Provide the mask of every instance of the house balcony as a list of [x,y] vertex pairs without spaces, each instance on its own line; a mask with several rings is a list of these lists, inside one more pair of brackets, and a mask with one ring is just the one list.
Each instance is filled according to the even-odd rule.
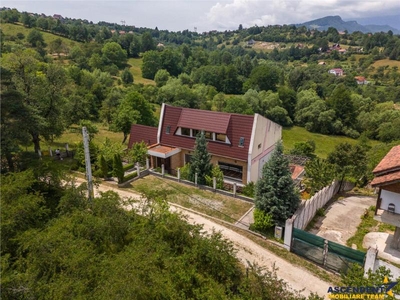
[[390,212],[386,210],[380,209],[378,209],[374,217],[375,220],[380,222],[396,226],[396,227],[400,227],[400,214],[394,213],[395,212]]

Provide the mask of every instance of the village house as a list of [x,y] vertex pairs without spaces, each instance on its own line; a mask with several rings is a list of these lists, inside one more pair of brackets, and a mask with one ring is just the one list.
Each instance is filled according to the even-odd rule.
[[328,73],[333,74],[336,76],[343,76],[344,72],[343,73],[343,69],[339,68],[333,68],[335,69],[330,69],[328,72]]
[[195,146],[195,137],[200,131],[204,131],[208,144],[208,150],[211,156],[211,163],[219,166],[223,173],[225,181],[246,184],[250,182],[256,182],[261,175],[263,165],[267,162],[275,148],[276,143],[282,139],[282,127],[258,114],[250,115],[245,115],[175,107],[163,104],[161,110],[160,119],[158,127],[152,127],[136,124],[132,125],[129,143],[129,149],[135,143],[143,141],[148,145],[148,154],[150,158],[151,168],[158,168],[164,165],[165,171],[170,174],[176,175],[176,169],[181,167],[190,162]]
[[357,82],[357,84],[362,85],[368,84],[368,82],[365,77],[361,76],[356,76],[354,77]]
[[391,247],[396,249],[400,249],[400,145],[399,145],[392,148],[376,167],[373,171],[375,178],[371,181],[371,186],[379,189],[376,206],[375,215],[374,220],[396,226],[393,240]]

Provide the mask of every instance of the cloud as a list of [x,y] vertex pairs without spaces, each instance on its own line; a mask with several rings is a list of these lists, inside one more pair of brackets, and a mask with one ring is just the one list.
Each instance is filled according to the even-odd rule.
[[400,1],[396,0],[387,0],[383,1],[379,0],[314,0],[252,0],[234,0],[231,2],[219,2],[212,6],[206,15],[207,27],[220,30],[236,29],[240,23],[245,27],[279,24],[291,24],[300,23],[323,17],[330,15],[339,15],[344,19],[366,17],[385,14],[390,15],[396,12],[400,11]]

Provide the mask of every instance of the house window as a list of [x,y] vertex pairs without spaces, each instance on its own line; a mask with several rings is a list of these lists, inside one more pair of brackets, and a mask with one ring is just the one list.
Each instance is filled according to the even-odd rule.
[[204,134],[206,139],[213,140],[213,133],[211,132],[205,131]]
[[227,135],[223,134],[216,133],[216,141],[226,142],[226,136]]
[[184,159],[185,157],[185,164],[192,162],[191,161],[192,155],[186,154],[185,155]]
[[240,137],[239,142],[239,147],[244,147],[245,138],[244,137]]
[[220,168],[224,175],[224,177],[232,179],[237,179],[242,180],[243,176],[243,167],[238,165],[231,164],[220,162],[218,162],[218,164]]
[[188,128],[181,128],[181,135],[190,136],[190,129]]
[[171,127],[169,124],[166,128],[166,134],[170,134],[170,131]]
[[198,136],[196,135],[201,131],[199,130],[192,129],[192,136],[194,137]]

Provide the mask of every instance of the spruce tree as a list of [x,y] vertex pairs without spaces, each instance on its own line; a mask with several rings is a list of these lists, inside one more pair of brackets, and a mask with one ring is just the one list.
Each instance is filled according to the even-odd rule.
[[119,183],[123,183],[124,177],[124,171],[121,157],[119,154],[115,154],[113,162],[113,173],[116,178],[117,176],[118,182]]
[[292,179],[288,160],[283,156],[283,145],[279,142],[270,159],[263,167],[262,176],[257,182],[255,192],[255,207],[259,210],[271,215],[275,224],[279,225],[283,225],[288,218],[291,217],[298,207],[300,202],[299,194],[296,190]]
[[202,185],[206,184],[205,176],[210,175],[212,169],[211,158],[208,152],[207,148],[207,144],[204,133],[203,131],[196,136],[195,150],[190,162],[189,180],[193,182],[195,181],[195,173],[197,173],[197,183]]

